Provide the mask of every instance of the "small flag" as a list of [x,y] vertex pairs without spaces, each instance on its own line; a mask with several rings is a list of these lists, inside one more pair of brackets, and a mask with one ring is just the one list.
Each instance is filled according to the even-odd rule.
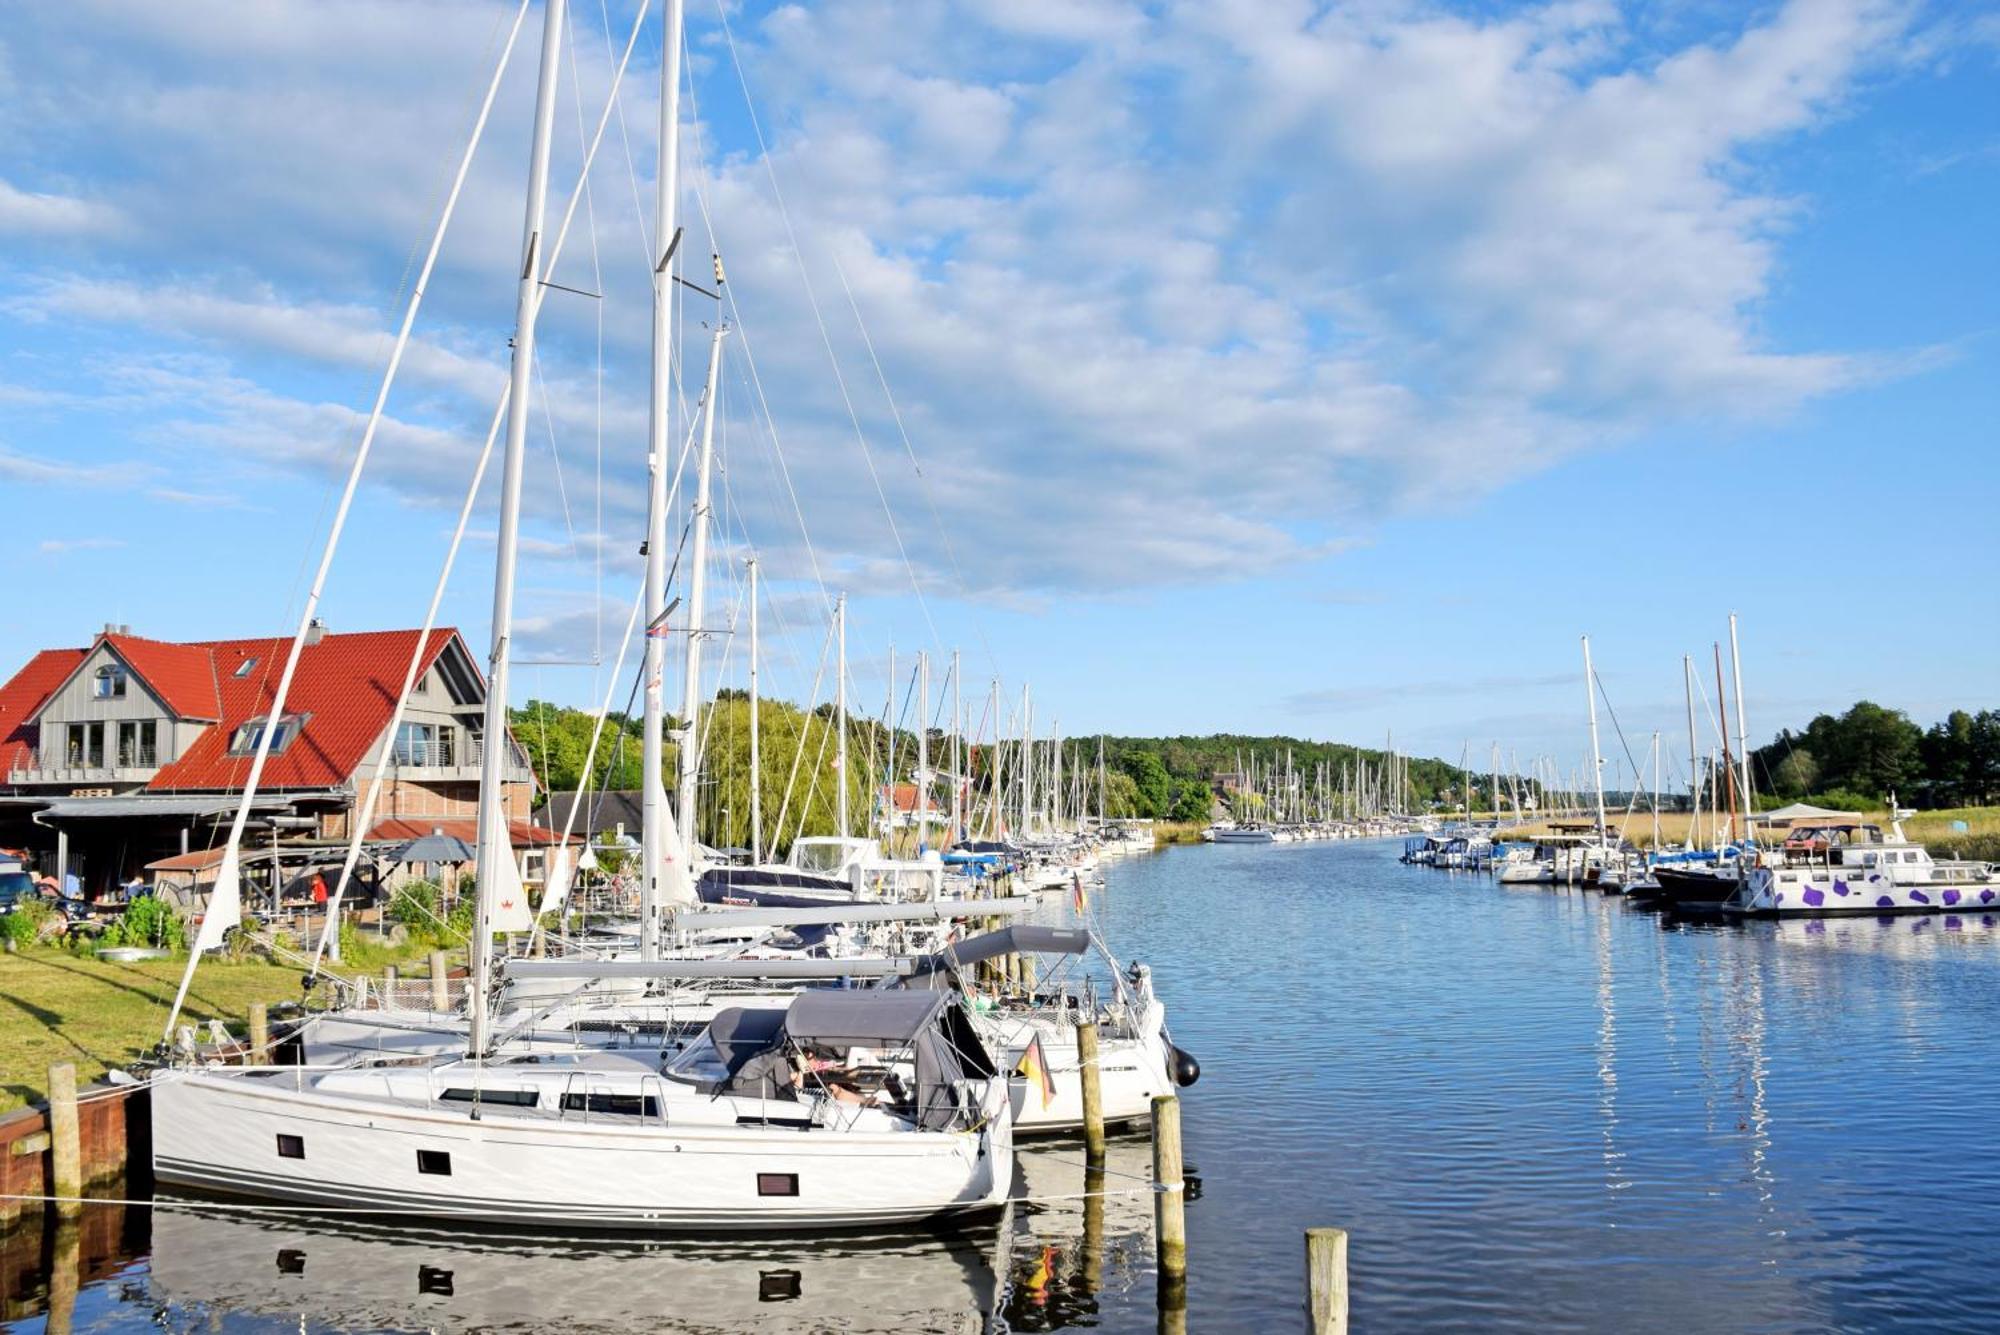
[[1057,1248],[1050,1246],[1044,1246],[1036,1265],[1027,1278],[1025,1286],[1037,1303],[1045,1303],[1049,1295],[1047,1291],[1053,1275],[1053,1263]]
[[1082,914],[1088,912],[1088,898],[1079,874],[1073,871],[1073,907],[1077,913]]
[[1021,1059],[1018,1072],[1038,1084],[1042,1097],[1041,1107],[1046,1110],[1054,1099],[1055,1090],[1053,1081],[1038,1036],[1032,1038]]

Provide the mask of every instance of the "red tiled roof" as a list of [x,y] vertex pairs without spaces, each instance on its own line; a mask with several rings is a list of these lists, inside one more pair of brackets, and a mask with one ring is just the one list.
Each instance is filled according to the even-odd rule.
[[4,773],[35,748],[38,729],[29,720],[73,672],[87,650],[71,648],[41,651],[0,688],[0,782],[4,782]]
[[212,722],[219,718],[218,685],[219,668],[210,646],[198,644],[176,644],[115,633],[101,638],[179,718]]
[[[310,717],[285,749],[269,756],[260,784],[266,790],[330,787],[342,783],[354,773],[385,728],[419,634],[417,630],[329,634],[304,649],[286,701],[286,714]],[[289,637],[217,641],[190,647],[212,652],[221,695],[219,725],[204,730],[179,760],[162,768],[148,786],[149,790],[224,790],[240,788],[248,775],[253,757],[227,755],[229,744],[242,725],[268,712],[291,643]],[[433,630],[420,669],[426,671],[457,634],[454,630]],[[236,672],[247,659],[255,663],[242,677]]]
[[[477,821],[473,819],[388,818],[379,821],[368,831],[368,842],[406,842],[435,833],[458,839],[470,847],[477,846]],[[530,847],[557,843],[557,831],[520,822],[509,822],[510,840],[515,847]]]

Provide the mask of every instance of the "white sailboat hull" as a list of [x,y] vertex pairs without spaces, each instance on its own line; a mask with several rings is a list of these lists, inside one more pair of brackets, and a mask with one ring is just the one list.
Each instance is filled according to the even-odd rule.
[[[421,1107],[319,1092],[294,1067],[255,1071],[169,1071],[151,1085],[155,1179],[172,1186],[338,1207],[363,1207],[500,1224],[615,1230],[778,1230],[910,1222],[1001,1205],[1012,1173],[1011,1123],[1003,1112],[976,1131],[841,1131],[722,1125],[675,1127],[671,1110],[665,1122],[510,1115],[490,1109],[479,1119],[462,1107]],[[296,1138],[297,1157],[285,1157],[281,1137]],[[797,1194],[766,1194],[788,1186]]]

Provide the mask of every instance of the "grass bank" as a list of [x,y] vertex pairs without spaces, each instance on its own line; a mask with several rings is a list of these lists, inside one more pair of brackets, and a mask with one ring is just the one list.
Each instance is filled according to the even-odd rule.
[[[0,1113],[44,1097],[47,1067],[66,1060],[75,1063],[81,1084],[145,1055],[160,1038],[185,961],[173,959],[120,964],[50,948],[31,948],[0,956]],[[191,1024],[218,1017],[241,1032],[248,1006],[257,1000],[272,1004],[300,999],[300,971],[259,961],[236,963],[211,958],[199,967],[182,1013]]]
[[1202,842],[1202,833],[1207,827],[1206,822],[1190,822],[1156,821],[1153,826],[1156,847],[1179,844],[1196,844]]

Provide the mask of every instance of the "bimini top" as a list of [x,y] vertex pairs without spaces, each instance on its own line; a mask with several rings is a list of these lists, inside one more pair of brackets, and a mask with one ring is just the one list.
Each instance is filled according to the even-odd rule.
[[964,967],[1007,954],[1026,953],[1083,954],[1091,948],[1090,934],[1084,929],[1017,924],[962,941],[920,963],[921,970],[940,970]]
[[910,1043],[936,1025],[939,1015],[953,1000],[945,993],[923,990],[826,989],[802,992],[785,1013],[784,1034],[795,1043],[842,1047]]

